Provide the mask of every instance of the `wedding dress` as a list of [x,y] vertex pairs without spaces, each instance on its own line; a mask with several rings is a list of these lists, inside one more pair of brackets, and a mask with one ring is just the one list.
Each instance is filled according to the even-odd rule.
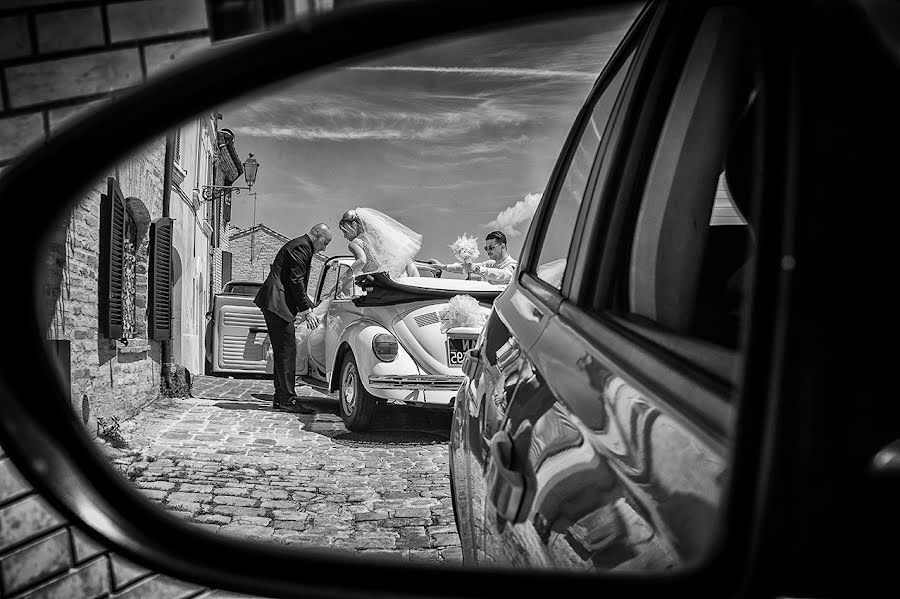
[[366,262],[361,272],[385,272],[394,279],[416,272],[413,261],[421,247],[422,236],[384,213],[368,208],[357,208],[355,212],[360,226],[359,235],[355,238],[366,257]]

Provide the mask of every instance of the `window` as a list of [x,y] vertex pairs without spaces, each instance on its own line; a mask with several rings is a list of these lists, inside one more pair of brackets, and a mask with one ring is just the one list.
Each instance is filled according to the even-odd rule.
[[326,266],[322,273],[322,281],[317,298],[317,301],[328,299],[330,297],[334,297],[339,263],[335,262]]
[[100,334],[109,339],[123,339],[134,338],[136,331],[136,287],[137,229],[125,201],[117,180],[111,177],[107,181],[107,193],[101,195],[100,244],[100,275],[98,283],[98,314],[100,322]]
[[126,210],[124,217],[124,239],[122,256],[123,274],[123,289],[122,293],[123,313],[123,324],[122,339],[128,339],[136,337],[136,292],[137,230],[131,214]]
[[362,294],[362,289],[356,283],[350,272],[350,265],[342,264],[338,266],[337,288],[334,297],[337,299],[347,299],[356,297]]
[[228,251],[222,251],[222,280],[223,286],[233,279],[233,254]]
[[737,9],[722,7],[708,12],[681,73],[652,158],[636,214],[634,233],[621,244],[627,253],[627,272],[621,272],[618,281],[626,296],[622,309],[625,323],[656,342],[727,379],[740,340],[743,285],[752,260],[752,216],[749,211],[755,121],[759,103],[756,95],[747,17]]
[[175,132],[174,147],[174,162],[181,164],[181,128],[177,128]]
[[552,212],[542,240],[536,272],[537,277],[557,289],[561,288],[563,275],[582,202],[588,186],[607,123],[633,57],[633,52],[623,63],[613,78],[596,100],[590,115],[581,133],[581,137],[571,157],[564,180],[560,186],[552,208]]

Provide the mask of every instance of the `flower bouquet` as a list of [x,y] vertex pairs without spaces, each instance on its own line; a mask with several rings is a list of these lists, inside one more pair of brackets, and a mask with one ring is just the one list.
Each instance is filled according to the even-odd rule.
[[446,333],[449,329],[457,327],[475,327],[482,328],[487,320],[487,316],[489,311],[481,307],[476,299],[469,295],[455,295],[439,313],[439,317],[441,321],[441,332]]
[[469,237],[465,232],[462,236],[458,237],[456,241],[449,246],[453,254],[460,263],[471,263],[479,256],[478,239],[475,237]]

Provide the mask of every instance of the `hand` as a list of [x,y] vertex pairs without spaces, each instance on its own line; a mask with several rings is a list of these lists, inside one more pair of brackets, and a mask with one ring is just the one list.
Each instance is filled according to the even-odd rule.
[[472,263],[468,262],[464,262],[461,266],[462,266],[462,270],[467,274],[468,274],[472,273],[474,269],[474,265]]
[[318,317],[310,310],[305,316],[305,320],[308,327],[312,330],[318,328],[320,322]]

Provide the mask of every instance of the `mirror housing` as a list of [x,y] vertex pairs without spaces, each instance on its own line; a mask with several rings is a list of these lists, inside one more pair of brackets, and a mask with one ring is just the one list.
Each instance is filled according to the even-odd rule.
[[[525,587],[537,595],[601,593],[635,598],[674,594],[722,595],[742,584],[744,546],[735,546],[723,568],[724,552],[700,571],[672,574],[598,577],[565,573],[434,567],[333,553],[319,549],[296,550],[225,537],[192,526],[165,512],[131,486],[100,452],[73,414],[55,365],[43,342],[47,314],[41,312],[40,261],[43,242],[70,210],[69,202],[91,178],[139,145],[208,107],[298,74],[448,34],[547,16],[572,16],[572,11],[597,6],[588,0],[562,0],[534,3],[509,0],[401,0],[364,5],[304,18],[285,28],[219,46],[197,55],[146,86],[124,96],[97,113],[59,132],[53,140],[5,172],[0,180],[0,198],[33,198],[36,182],[42,182],[45,202],[7,201],[7,222],[15,223],[18,236],[0,236],[2,255],[28,257],[7,262],[7,278],[21,282],[22,291],[9,298],[7,308],[18,316],[6,322],[4,338],[20,340],[15,344],[0,344],[0,360],[7,364],[28,363],[35,373],[31,378],[0,373],[0,442],[29,481],[64,516],[115,551],[137,563],[192,582],[238,592],[275,596],[346,595],[473,597],[494,599],[497,585],[506,589]],[[84,141],[112,131],[92,152],[83,152]],[[221,25],[213,36],[219,40],[242,34]]]

